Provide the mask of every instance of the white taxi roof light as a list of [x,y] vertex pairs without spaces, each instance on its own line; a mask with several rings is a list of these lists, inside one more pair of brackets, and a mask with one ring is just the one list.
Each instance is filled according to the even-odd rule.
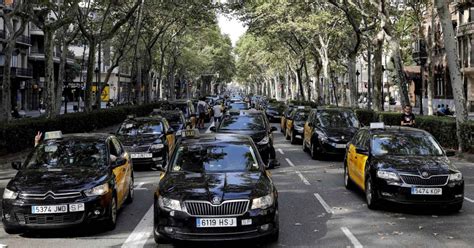
[[182,137],[185,138],[198,138],[200,133],[198,129],[185,129],[187,130],[182,130],[181,133]]
[[127,115],[127,119],[132,119],[136,117],[135,115]]
[[385,126],[384,122],[373,122],[375,123],[370,123],[370,129],[384,129],[385,127]]
[[305,106],[299,106],[296,108],[301,109],[305,109]]
[[63,138],[62,132],[60,131],[52,131],[48,132],[45,132],[44,140],[48,140],[61,139]]

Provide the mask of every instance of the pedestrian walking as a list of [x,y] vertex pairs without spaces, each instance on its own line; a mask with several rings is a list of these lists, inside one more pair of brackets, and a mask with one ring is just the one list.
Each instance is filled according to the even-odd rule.
[[207,114],[208,109],[207,104],[204,97],[203,98],[202,96],[198,102],[197,106],[198,124],[197,123],[198,128],[204,129],[205,118]]
[[415,116],[412,112],[412,108],[411,105],[406,105],[401,116],[401,126],[415,127]]
[[213,114],[214,118],[215,126],[217,126],[217,124],[221,122],[224,109],[222,102],[221,104],[218,104],[214,105],[213,110]]

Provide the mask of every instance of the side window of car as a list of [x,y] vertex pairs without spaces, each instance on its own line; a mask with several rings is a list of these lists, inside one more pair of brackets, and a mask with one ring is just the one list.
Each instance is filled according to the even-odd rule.
[[108,147],[110,152],[110,155],[118,156],[119,155],[118,152],[117,148],[114,143],[113,140],[114,139],[109,139],[108,143]]
[[364,135],[364,131],[362,130],[358,132],[354,137],[351,143],[355,146],[358,147],[362,146],[361,145],[362,138]]
[[362,138],[362,142],[361,147],[362,147],[368,150],[370,145],[370,133],[366,131],[365,131],[363,136]]
[[121,144],[115,137],[112,141],[116,151],[119,156],[123,154],[124,152],[123,146]]

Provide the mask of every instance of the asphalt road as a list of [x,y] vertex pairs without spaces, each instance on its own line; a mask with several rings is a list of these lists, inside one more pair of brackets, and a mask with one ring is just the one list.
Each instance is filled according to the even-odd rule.
[[[270,244],[262,244],[258,241],[223,243],[191,243],[177,244],[182,247],[230,247],[234,246],[259,247],[472,247],[474,243],[474,199],[474,164],[458,162],[459,169],[463,172],[466,184],[464,207],[460,213],[448,213],[443,209],[427,207],[410,207],[395,205],[388,205],[377,211],[369,210],[365,204],[364,195],[359,192],[345,190],[343,183],[342,158],[329,158],[324,161],[313,161],[308,154],[303,153],[301,145],[290,145],[279,132],[275,132],[277,154],[281,166],[271,171],[273,179],[279,191],[280,217],[280,238],[278,243]],[[8,235],[0,228],[0,243],[9,247],[156,247],[152,237],[152,214],[153,192],[158,183],[160,172],[139,171],[135,173],[136,193],[134,203],[127,205],[119,212],[117,227],[114,231],[104,232],[93,228]],[[11,170],[0,171],[0,193],[15,172]],[[177,245],[165,244],[159,247],[172,247]]]

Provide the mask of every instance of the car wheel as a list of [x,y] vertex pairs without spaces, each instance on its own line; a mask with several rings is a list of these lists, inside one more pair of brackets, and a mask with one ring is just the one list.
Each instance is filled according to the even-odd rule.
[[379,199],[376,193],[376,191],[373,187],[373,185],[372,180],[370,176],[368,176],[365,183],[365,192],[367,204],[368,208],[374,210],[372,209],[377,209]]
[[4,231],[8,234],[19,234],[23,232],[23,229],[19,227],[15,227],[6,225],[4,225]]
[[164,244],[169,243],[169,239],[166,238],[158,232],[158,225],[157,227],[158,222],[157,219],[159,214],[157,210],[157,202],[155,202],[154,209],[153,229],[153,234],[155,243],[158,244]]
[[290,137],[289,132],[286,128],[285,134],[285,138],[286,140],[290,140]]
[[304,137],[303,136],[302,143],[302,148],[303,152],[307,152],[307,149]]
[[347,163],[348,162],[344,161],[344,182],[345,188],[350,190],[354,188],[353,186],[354,186],[353,182],[349,175],[349,171],[348,168]]
[[317,153],[318,155],[317,149],[314,145],[314,142],[312,142],[310,148],[310,154],[312,159],[316,160],[317,158]]
[[129,189],[126,201],[127,205],[128,204],[132,203],[134,198],[134,177],[132,173],[131,179],[129,185]]
[[295,131],[291,131],[290,136],[290,143],[292,144],[296,144],[296,138],[294,132]]
[[116,226],[117,214],[118,210],[117,203],[117,199],[115,195],[115,193],[113,197],[108,212],[109,212],[108,215],[107,219],[105,222],[105,226],[106,230],[114,230]]

